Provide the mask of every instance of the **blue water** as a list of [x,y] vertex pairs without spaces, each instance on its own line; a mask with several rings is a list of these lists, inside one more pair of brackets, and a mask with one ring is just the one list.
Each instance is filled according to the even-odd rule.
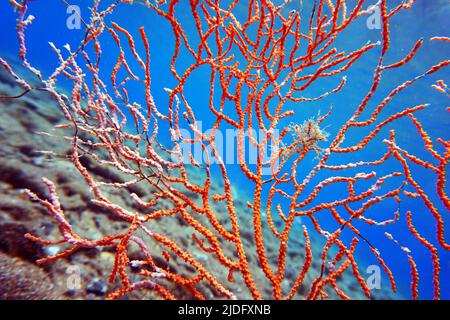
[[[428,42],[431,36],[450,36],[450,2],[445,0],[418,0],[411,10],[406,10],[396,16],[391,23],[391,49],[384,63],[395,62],[404,57],[420,37],[425,39],[424,45],[413,60],[401,69],[385,72],[379,90],[361,118],[366,120],[372,109],[397,85],[422,73],[431,66],[450,57],[450,44],[441,42]],[[410,270],[406,257],[397,246],[383,236],[384,231],[389,232],[410,249],[419,269],[420,279],[419,286],[420,298],[432,298],[432,287],[431,278],[432,266],[429,253],[407,230],[405,222],[405,211],[412,210],[416,228],[436,245],[434,219],[421,201],[402,197],[399,222],[385,229],[354,223],[366,238],[379,249],[386,262],[394,273],[401,293],[409,297]],[[117,10],[112,20],[128,30],[138,39],[138,27],[145,26],[151,48],[152,93],[159,108],[163,113],[167,108],[168,96],[164,88],[173,88],[177,82],[168,71],[174,46],[174,40],[170,25],[152,11],[136,6],[121,5]],[[332,138],[359,104],[370,88],[372,77],[380,52],[378,48],[366,54],[344,74],[349,78],[346,87],[337,95],[332,95],[321,101],[296,105],[290,103],[284,108],[297,110],[295,117],[281,123],[281,128],[291,121],[301,123],[305,119],[325,113],[333,106],[333,114],[323,123]],[[27,32],[27,39],[30,61],[48,76],[57,66],[55,57],[47,42],[52,40],[59,49],[67,42],[74,49],[84,36],[84,30],[69,30],[66,26],[66,5],[59,0],[39,0],[29,2],[30,13],[38,17]],[[429,102],[429,107],[415,114],[431,137],[449,139],[450,114],[444,109],[449,106],[448,98],[430,87],[440,78],[450,85],[450,76],[447,68],[418,82],[411,88],[398,95],[378,117],[382,119],[405,108]],[[388,137],[388,129],[395,129],[398,144],[419,157],[432,161],[418,137],[415,128],[408,119],[401,119],[381,131],[378,137],[362,152],[358,153],[358,160],[378,159],[386,152],[382,139]],[[185,93],[198,119],[202,120],[204,130],[211,126],[214,119],[207,108],[209,96],[209,70],[205,67],[198,70],[190,77]],[[367,29],[365,17],[352,25],[337,40],[336,44],[339,49],[349,52],[358,48],[368,41],[375,42],[380,40],[380,30]],[[12,55],[17,52],[17,41],[15,33],[15,15],[11,7],[4,0],[0,6],[1,53]],[[435,177],[425,170],[412,165],[414,176],[437,207],[448,226],[450,222],[449,215],[435,192]],[[441,298],[450,299],[450,254],[438,247],[441,264]],[[117,58],[116,45],[107,34],[103,40],[104,55],[101,62],[106,79]],[[389,219],[397,209],[396,201],[387,201],[367,211],[367,216],[380,220]],[[251,187],[242,185],[243,178],[238,165],[230,163],[227,167],[231,179],[238,188],[242,198],[252,198]],[[341,77],[322,81],[308,90],[305,96],[314,97],[337,86]],[[177,6],[178,18],[187,24],[186,30],[189,35],[195,32],[187,0]],[[344,184],[341,189],[336,187],[323,190],[313,204],[347,196]],[[399,164],[392,159],[387,165],[377,168],[362,168],[358,171],[377,171],[377,177],[391,172],[392,168],[401,171]],[[330,214],[323,212],[318,216],[323,228],[332,232],[336,227]],[[344,145],[356,143],[367,134],[368,130],[351,130]],[[359,255],[368,264],[377,263],[365,244],[360,244]],[[329,164],[339,164],[355,160],[354,155],[332,155]],[[309,155],[302,165],[303,172],[298,173],[301,178],[315,165],[314,155]],[[71,0],[72,5],[80,4],[82,17],[87,18],[89,13],[84,1]],[[182,55],[176,65],[181,70],[193,62]],[[386,188],[394,188],[403,182],[401,177],[386,183]],[[328,175],[324,172],[314,178],[308,191]],[[137,101],[144,104],[142,91],[129,91]],[[310,1],[303,1],[303,10],[308,16],[312,9]],[[286,8],[300,10],[299,1],[295,1]],[[356,192],[360,191],[371,184],[358,184]],[[159,141],[170,144],[166,136],[161,135]],[[343,238],[347,241],[353,235],[346,231]],[[348,170],[342,173],[350,176],[358,172]],[[444,149],[436,142],[436,147],[442,155]],[[138,51],[143,49],[141,42],[136,40]],[[64,87],[71,84],[62,80],[60,85]],[[388,1],[391,7],[401,1]],[[450,241],[448,227],[444,236]],[[377,1],[367,1],[366,8]],[[130,61],[131,67],[137,70],[137,65]],[[163,132],[168,128],[162,125],[159,132]],[[320,147],[327,147],[326,141]],[[382,286],[389,286],[384,280]],[[414,191],[409,186],[405,190]],[[309,223],[304,218],[301,223]]]

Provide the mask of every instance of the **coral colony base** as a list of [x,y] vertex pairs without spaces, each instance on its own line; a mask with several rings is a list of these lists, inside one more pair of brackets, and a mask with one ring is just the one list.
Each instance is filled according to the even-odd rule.
[[[446,192],[446,168],[450,154],[450,142],[430,136],[414,113],[427,108],[427,104],[406,107],[381,118],[396,95],[413,86],[418,80],[440,71],[450,64],[449,60],[441,61],[394,88],[378,104],[373,101],[386,71],[403,67],[413,60],[425,41],[450,43],[450,38],[421,39],[398,61],[386,64],[385,57],[396,49],[390,42],[390,21],[414,5],[415,0],[404,0],[394,7],[388,7],[388,0],[380,0],[381,40],[377,43],[365,43],[352,52],[341,51],[334,40],[358,19],[371,13],[363,6],[365,1],[316,0],[311,11],[286,11],[285,6],[290,2],[247,1],[244,14],[237,11],[239,1],[190,0],[188,13],[194,24],[195,34],[186,31],[185,21],[177,16],[179,1],[91,1],[89,17],[82,17],[85,35],[79,46],[59,48],[50,43],[59,65],[48,77],[30,62],[26,30],[33,28],[34,16],[28,14],[28,6],[44,5],[38,2],[9,0],[17,15],[17,34],[20,46],[18,58],[34,79],[27,79],[12,62],[2,57],[0,64],[23,90],[8,95],[2,91],[2,103],[20,105],[20,100],[46,93],[57,103],[66,120],[57,123],[49,136],[60,136],[71,144],[65,156],[85,182],[83,193],[99,217],[107,212],[110,224],[119,223],[122,227],[117,230],[98,228],[109,233],[88,237],[82,230],[91,214],[69,215],[58,188],[68,180],[43,177],[41,184],[26,191],[31,200],[40,204],[51,216],[59,234],[47,237],[37,228],[24,237],[47,249],[48,256],[36,260],[39,265],[49,265],[71,259],[93,248],[113,255],[108,281],[114,286],[107,298],[134,297],[135,292],[150,292],[165,299],[188,298],[271,298],[275,299],[374,298],[357,252],[366,250],[376,258],[394,293],[397,289],[396,276],[391,270],[397,259],[377,248],[377,239],[390,238],[409,262],[412,299],[419,298],[420,273],[408,243],[383,229],[400,223],[431,255],[434,298],[440,298],[440,261],[438,250],[450,250],[444,235],[444,220],[438,208],[450,209],[450,202]],[[165,107],[152,96],[151,47],[144,26],[135,34],[113,21],[117,9],[127,6],[139,6],[167,20],[173,33],[174,45],[169,72],[177,84],[167,89],[168,103]],[[344,73],[368,52],[380,52],[369,90],[358,106],[349,106],[354,112],[335,134],[329,134],[323,123],[340,110],[335,106],[326,114],[297,122],[295,117],[304,103],[318,101],[330,95],[339,95],[346,84]],[[236,129],[238,166],[252,193],[250,201],[243,202],[216,145],[216,136],[226,128]],[[209,101],[201,114],[190,104],[187,89],[189,78],[200,68],[209,70]],[[405,150],[396,140],[395,123],[401,119],[410,121],[416,129],[411,133],[433,158],[430,162]],[[417,212],[400,206],[404,199],[414,199],[425,204],[436,227],[435,238],[423,236],[417,227]],[[117,59],[106,78],[100,62],[105,40],[116,44]],[[384,221],[366,214],[372,207],[393,200],[400,208]],[[422,167],[434,181],[436,197],[429,197],[427,188],[421,185],[412,168]],[[382,142],[383,157],[369,160],[357,158],[375,140]],[[320,82],[337,86],[313,98],[306,98],[312,85]],[[316,201],[321,190],[337,185],[345,194]],[[326,211],[339,226],[333,230],[324,228],[319,218]],[[206,113],[214,121],[207,134],[197,128]],[[256,152],[255,164],[248,164],[245,152],[246,141]],[[208,155],[200,161],[185,145],[198,147]],[[438,81],[433,87],[447,97],[449,92],[445,81]],[[328,161],[336,154],[350,154],[352,162]],[[68,93],[57,87],[57,80],[63,78],[71,83]],[[169,232],[162,226],[181,225],[181,236]],[[131,85],[140,87],[143,104],[138,103]],[[170,136],[170,144],[160,142],[160,135]],[[373,228],[379,235],[367,237],[365,231]],[[259,139],[248,133],[254,130],[264,133]],[[58,150],[50,150],[47,155],[58,159]],[[180,132],[186,128],[191,132],[189,139]],[[357,142],[348,143],[349,131]],[[102,263],[95,253],[92,263]],[[357,130],[371,129],[359,136]],[[315,165],[308,165],[312,154]],[[182,68],[188,58],[191,64]],[[394,160],[399,166],[388,166]]]

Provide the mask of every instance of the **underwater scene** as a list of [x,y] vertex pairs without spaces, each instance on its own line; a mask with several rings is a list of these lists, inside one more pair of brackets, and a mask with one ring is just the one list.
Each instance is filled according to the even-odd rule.
[[6,0],[2,0],[0,8],[0,300],[180,299],[185,300],[259,299],[280,300],[450,300],[450,211],[448,162],[450,158],[450,0]]

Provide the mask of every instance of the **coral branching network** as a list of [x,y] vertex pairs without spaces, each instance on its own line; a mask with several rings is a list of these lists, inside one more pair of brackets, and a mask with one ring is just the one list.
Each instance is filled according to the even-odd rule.
[[[35,17],[29,13],[31,6],[43,6],[44,2],[9,0],[10,6],[17,16],[18,59],[37,81],[29,81],[5,58],[0,59],[2,66],[23,90],[12,98],[19,99],[34,91],[47,92],[56,101],[66,120],[55,129],[68,131],[71,150],[66,157],[84,180],[96,206],[112,212],[116,219],[127,223],[127,230],[90,239],[78,232],[60,201],[57,182],[43,177],[44,191],[40,194],[27,190],[28,196],[47,210],[58,227],[60,238],[50,240],[38,232],[25,234],[27,238],[44,246],[60,246],[60,252],[38,260],[39,264],[54,263],[89,248],[108,248],[115,258],[109,281],[120,284],[107,298],[116,299],[139,290],[150,290],[165,299],[176,299],[183,290],[198,299],[208,298],[199,287],[204,282],[214,289],[217,298],[240,299],[245,291],[255,299],[325,299],[330,292],[343,299],[353,298],[341,284],[342,274],[350,274],[367,298],[371,298],[371,290],[361,270],[360,250],[376,259],[393,292],[398,288],[392,255],[379,249],[377,243],[382,238],[395,244],[407,263],[412,299],[420,298],[419,282],[430,280],[435,298],[440,298],[441,262],[439,252],[450,249],[445,236],[443,210],[450,210],[450,202],[446,190],[446,168],[450,154],[450,142],[430,135],[416,113],[429,107],[427,103],[404,107],[396,112],[388,107],[397,95],[410,89],[420,80],[448,67],[450,59],[422,69],[419,74],[387,91],[380,92],[383,74],[391,70],[404,68],[415,58],[426,40],[431,45],[450,41],[441,35],[428,39],[420,39],[398,60],[388,63],[386,57],[397,49],[391,43],[390,21],[411,9],[415,1],[400,1],[390,8],[387,0],[380,0],[376,5],[380,14],[379,42],[364,42],[351,52],[340,49],[337,38],[361,18],[371,14],[364,1],[317,0],[296,10],[288,10],[289,1],[250,0],[245,2],[214,0],[166,1],[92,0],[82,21],[84,36],[77,47],[66,45],[60,48],[51,42],[57,68],[47,76],[31,62],[27,31],[33,28]],[[167,100],[159,100],[152,90],[152,47],[160,44],[150,42],[148,29],[143,26],[133,33],[124,23],[114,22],[115,13],[135,6],[165,20],[171,31],[173,46],[167,73],[176,84],[166,89]],[[303,110],[328,97],[342,94],[348,82],[346,73],[366,54],[377,56],[368,89],[359,104],[344,106],[352,114],[332,133],[325,124],[341,111],[337,105],[320,114],[302,116]],[[190,229],[190,240],[205,254],[202,259],[188,251],[184,245],[151,225],[169,219],[175,219]],[[217,137],[225,127],[236,131],[237,173],[232,173],[217,144]],[[425,159],[406,150],[396,139],[397,121],[409,122],[413,129],[410,133],[430,157]],[[207,71],[209,87],[196,88],[207,93],[210,100],[199,108],[189,98],[189,79],[200,70]],[[401,206],[406,201],[423,204],[435,229],[434,237],[421,233],[413,207]],[[88,157],[99,166],[115,170],[128,178],[124,181],[97,180],[81,157]],[[432,277],[422,277],[414,254],[407,241],[416,241],[429,252]],[[244,215],[236,205],[238,189],[243,183],[251,192]],[[366,214],[386,201],[396,205],[389,218]],[[111,190],[126,189],[133,211],[110,198]],[[157,249],[168,263],[189,265],[191,274],[177,272],[153,256]],[[383,150],[383,156],[370,159],[359,155],[376,141]],[[398,225],[412,236],[402,240],[386,229]],[[415,173],[419,166],[434,182],[425,186]],[[450,93],[443,79],[432,86],[445,97]],[[151,196],[142,197],[132,189],[136,184],[151,190]],[[100,61],[105,54],[115,54],[114,64],[105,67]],[[207,266],[206,259],[216,261],[222,268],[221,274]],[[289,250],[301,251],[294,262],[286,263]],[[208,131],[199,129],[199,124],[207,116],[211,124]],[[291,247],[293,236],[303,239],[303,246]],[[199,159],[192,153],[195,145],[207,156]],[[320,198],[321,191],[336,187],[339,191]],[[325,226],[321,218],[326,213],[335,228]],[[66,92],[56,84],[59,80],[71,84]],[[139,248],[140,255],[129,256],[130,245]],[[246,155],[249,146],[255,151],[253,164]],[[243,233],[250,230],[252,246],[244,241]],[[241,290],[233,290],[231,284],[237,281],[243,282]],[[297,273],[285,282],[288,267]],[[271,291],[262,291],[263,279]],[[268,241],[277,244],[268,252]],[[385,96],[378,103],[374,97]]]

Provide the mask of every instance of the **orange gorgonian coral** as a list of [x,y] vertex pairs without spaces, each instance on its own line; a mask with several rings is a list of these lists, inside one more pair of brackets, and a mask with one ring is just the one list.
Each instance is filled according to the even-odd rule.
[[[390,50],[390,22],[393,17],[410,8],[415,0],[405,0],[389,9],[387,0],[379,1],[381,20],[381,42],[366,43],[351,52],[340,51],[335,39],[356,20],[369,14],[362,0],[315,0],[312,12],[285,11],[288,1],[277,4],[267,0],[249,0],[242,15],[242,1],[189,0],[190,15],[195,23],[195,35],[186,31],[185,21],[177,16],[178,0],[156,3],[149,1],[111,1],[102,9],[103,0],[93,0],[89,19],[84,18],[85,36],[77,48],[66,46],[64,52],[51,44],[60,64],[47,79],[28,61],[25,29],[32,26],[33,17],[27,14],[27,1],[9,0],[18,13],[17,32],[20,44],[19,57],[25,67],[39,79],[39,88],[20,78],[4,59],[0,62],[26,91],[39,90],[50,93],[58,103],[68,123],[58,128],[72,128],[70,159],[92,192],[94,203],[115,213],[116,217],[130,224],[125,232],[96,239],[86,239],[76,233],[61,205],[53,181],[43,178],[51,196],[44,199],[29,191],[29,196],[43,205],[54,218],[59,228],[61,240],[52,242],[31,234],[25,236],[44,245],[66,244],[67,250],[38,261],[47,263],[72,254],[80,248],[109,247],[115,250],[115,264],[109,280],[120,278],[122,287],[108,296],[117,298],[138,288],[149,288],[168,300],[176,296],[164,283],[171,282],[187,290],[200,299],[205,297],[196,286],[205,281],[225,298],[239,298],[239,294],[233,291],[180,244],[150,228],[148,221],[178,216],[195,231],[193,237],[207,256],[218,261],[229,271],[228,282],[239,273],[254,300],[263,298],[248,261],[247,250],[256,250],[259,268],[270,283],[274,299],[293,299],[304,281],[315,259],[321,270],[307,289],[306,299],[326,298],[325,287],[332,287],[340,298],[352,298],[339,287],[338,278],[349,269],[369,299],[370,289],[361,274],[356,256],[357,248],[368,247],[389,278],[392,291],[396,291],[396,280],[385,255],[364,237],[359,226],[385,226],[405,222],[399,215],[406,216],[406,227],[430,252],[433,264],[434,298],[440,298],[440,263],[437,248],[450,249],[444,235],[444,221],[434,201],[440,201],[448,211],[450,204],[446,191],[446,168],[450,154],[450,143],[441,139],[434,142],[414,114],[426,108],[426,104],[409,107],[385,117],[386,108],[393,98],[422,78],[439,71],[450,64],[449,59],[434,65],[420,75],[397,86],[378,105],[373,100],[385,71],[402,67],[414,58],[425,40],[420,39],[404,58],[389,65],[384,60]],[[334,110],[322,117],[281,128],[279,135],[274,134],[282,121],[291,121],[297,110],[291,106],[341,93],[347,79],[343,74],[365,54],[379,50],[379,54],[369,91],[336,134],[328,134],[321,124]],[[168,105],[163,109],[152,95],[151,46],[143,26],[136,35],[111,20],[119,6],[140,6],[166,19],[171,27],[175,43],[169,70],[177,84],[168,90]],[[252,189],[253,198],[247,204],[251,211],[254,248],[245,248],[242,236],[242,225],[233,196],[230,174],[216,146],[215,137],[224,126],[236,129],[239,167]],[[370,208],[390,199],[400,203],[405,198],[418,198],[430,210],[436,225],[436,239],[428,239],[420,234],[415,225],[414,212],[397,211],[393,219],[380,221],[364,216]],[[198,129],[199,116],[191,106],[185,93],[188,79],[199,68],[208,68],[210,75],[209,100],[208,110],[215,121],[207,134]],[[416,135],[436,162],[431,163],[408,152],[397,143],[394,129],[386,138],[380,132],[399,119],[410,120],[417,130]],[[171,205],[146,213],[130,211],[111,201],[104,187],[127,188],[138,183],[147,183],[154,191],[150,200],[131,193],[130,198],[140,206],[151,209],[163,200]],[[285,288],[286,258],[293,226],[300,217],[311,222],[312,228],[302,227],[305,243],[304,258],[298,260],[296,280]],[[166,256],[170,253],[194,268],[197,275],[189,278],[159,266],[150,253],[141,233],[160,245]],[[80,155],[87,155],[102,166],[114,168],[131,178],[125,183],[97,182],[80,160]],[[110,79],[102,79],[99,63],[105,38],[115,41],[118,51],[117,63],[110,69]],[[436,179],[437,198],[428,196],[411,170],[411,164],[427,169]],[[358,155],[374,138],[384,142],[385,154],[379,159],[359,160]],[[267,223],[278,244],[276,264],[268,257],[262,225]],[[314,98],[307,98],[303,95],[315,82],[337,80],[335,88]],[[345,186],[346,196],[315,202],[321,190],[333,185]],[[419,274],[411,252],[399,241],[411,267],[413,297],[418,298]],[[211,156],[199,164],[190,153],[187,158],[181,152],[185,144],[197,144]],[[218,166],[223,182],[222,193],[212,193],[212,162]],[[145,98],[144,107],[133,100],[128,89],[129,83],[139,83]],[[372,128],[360,141],[350,145],[345,144],[349,130]],[[318,218],[324,211],[330,213],[339,227],[331,232],[324,229]],[[174,146],[169,150],[158,146],[157,133],[167,129]],[[245,138],[257,151],[256,164],[250,166],[245,159]],[[375,169],[395,160],[403,169],[378,176]],[[221,203],[226,209],[231,228],[224,227],[212,203]],[[142,252],[143,260],[131,260],[128,254],[128,243],[135,243]],[[61,76],[73,82],[68,95],[59,90],[55,82]],[[350,154],[353,162],[334,164],[328,160],[335,154]],[[192,180],[188,173],[190,165],[202,170],[205,179],[200,182]],[[138,281],[130,277],[130,266],[145,265]],[[311,232],[325,239],[322,248],[312,247],[310,239]],[[233,244],[236,255],[231,257],[224,253],[223,242]],[[304,164],[310,150],[317,156],[312,169]],[[262,130],[264,138],[258,140],[246,133],[254,129]],[[448,87],[440,80],[433,88],[448,95]],[[193,134],[189,140],[179,130],[184,123]],[[347,241],[341,237],[344,231],[352,231],[352,239]],[[368,188],[356,187],[361,181],[372,182]],[[433,42],[449,42],[447,37],[434,37]],[[198,195],[200,200],[194,201],[185,191]],[[264,167],[271,167],[271,177],[265,176]],[[379,235],[397,241],[389,232]],[[318,182],[314,180],[325,172],[327,177]],[[180,60],[191,62],[184,68]],[[404,181],[395,187],[391,181]]]

